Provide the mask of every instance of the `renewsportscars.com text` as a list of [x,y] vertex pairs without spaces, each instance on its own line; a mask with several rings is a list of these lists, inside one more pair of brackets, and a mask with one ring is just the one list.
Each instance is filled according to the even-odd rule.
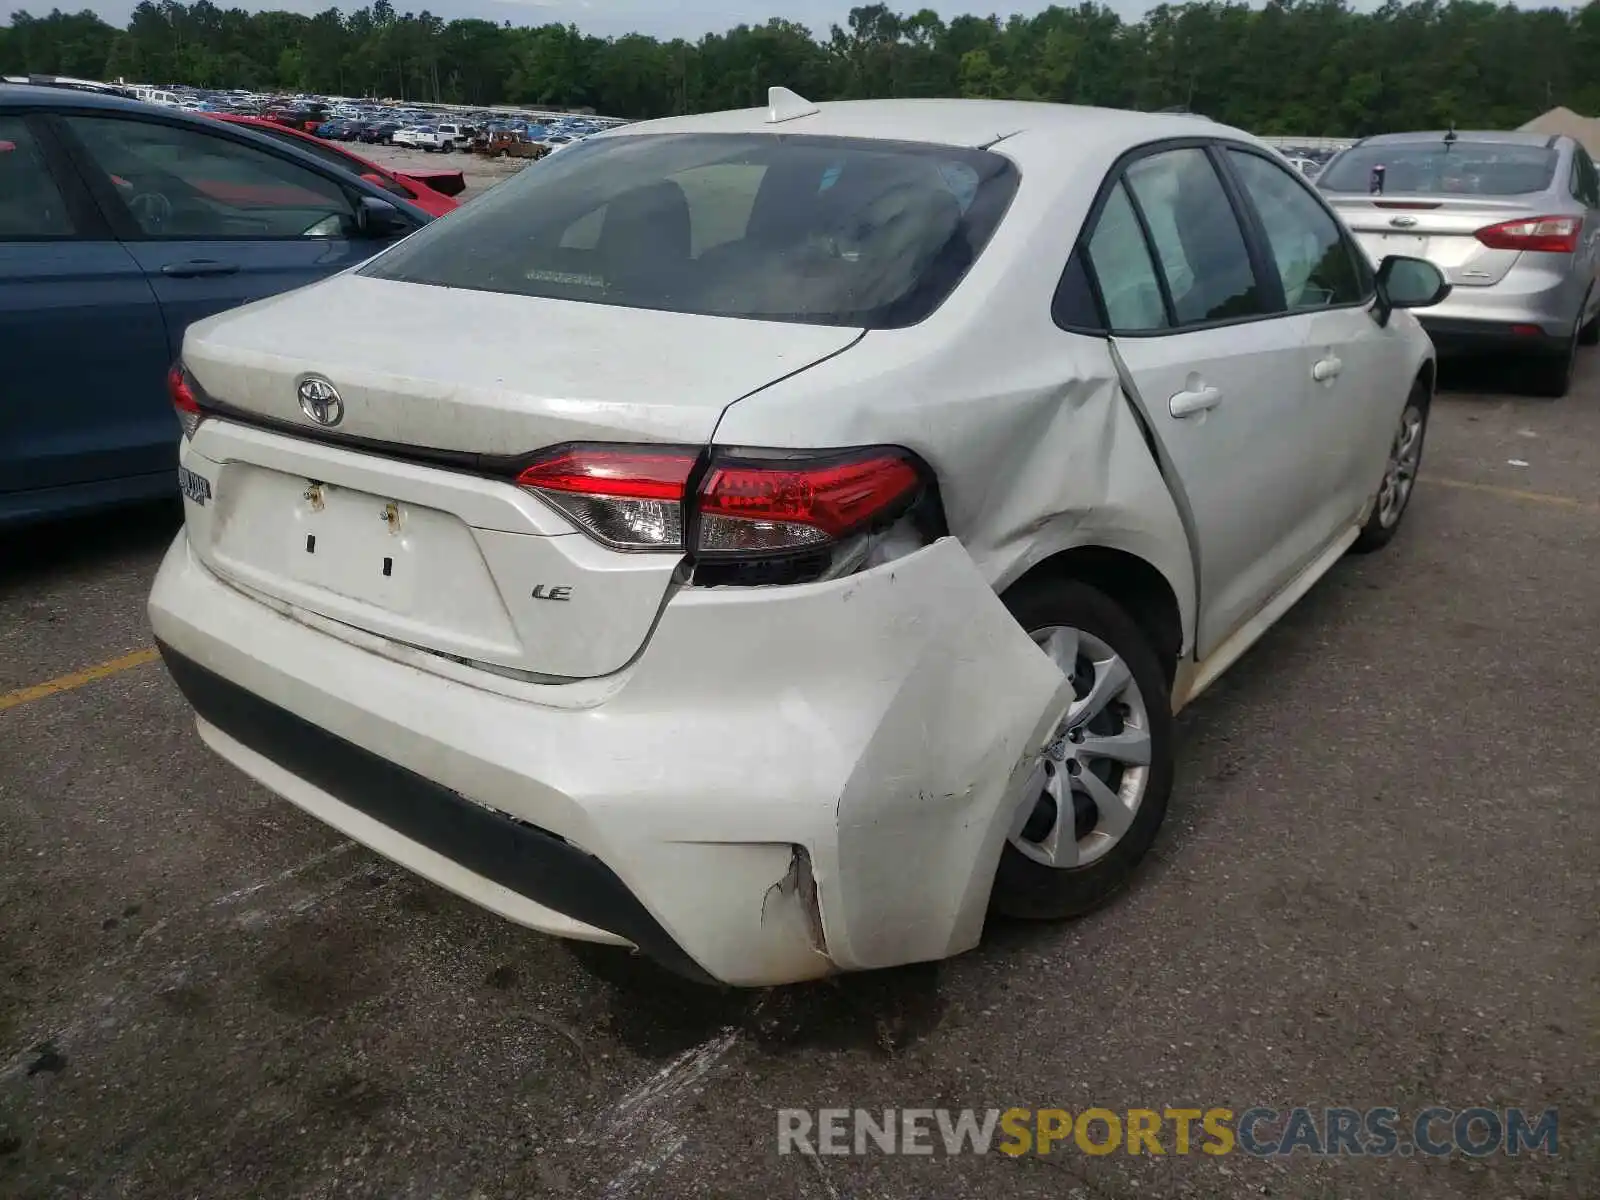
[[1299,1151],[1312,1156],[1364,1157],[1523,1154],[1557,1155],[1559,1148],[1559,1110],[1427,1107],[1405,1116],[1396,1108],[1298,1107],[1287,1109],[1180,1108],[1111,1110],[1107,1108],[1065,1109],[778,1109],[778,1154],[857,1155],[876,1154],[1048,1154],[1058,1150],[1088,1154],[1289,1156]]

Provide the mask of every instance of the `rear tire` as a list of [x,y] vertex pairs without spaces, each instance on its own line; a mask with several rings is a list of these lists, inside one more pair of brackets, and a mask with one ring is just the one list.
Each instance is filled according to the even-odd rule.
[[1529,389],[1533,394],[1550,398],[1563,398],[1569,391],[1574,371],[1577,346],[1581,340],[1581,335],[1576,335],[1564,340],[1556,350],[1531,362],[1526,377]]
[[1577,343],[1581,346],[1592,346],[1600,343],[1600,313],[1580,328]]
[[[1133,618],[1101,591],[1075,580],[1045,579],[1015,587],[1002,599],[1015,618],[1030,635],[1053,629],[1082,637],[1083,658],[1073,642],[1072,661],[1084,664],[1091,648],[1101,657],[1109,653],[1129,671],[1132,690],[1114,693],[1137,703],[1112,702],[1102,714],[1120,728],[1095,729],[1103,717],[1089,719],[1078,729],[1091,731],[1087,739],[1075,729],[1080,751],[1087,753],[1096,738],[1148,735],[1148,763],[1130,767],[1088,758],[1063,764],[1049,773],[1057,784],[1090,775],[1100,788],[1109,786],[1103,771],[1114,771],[1112,791],[1122,794],[1138,789],[1130,821],[1109,848],[1089,857],[1108,819],[1089,794],[1074,790],[1061,837],[1072,839],[1071,858],[1086,857],[1086,865],[1051,865],[1039,860],[1039,847],[1049,843],[1051,829],[1064,813],[1048,790],[1028,797],[1026,822],[1004,846],[991,897],[991,908],[1002,915],[1026,919],[1056,919],[1086,915],[1119,893],[1152,845],[1165,814],[1173,780],[1174,740],[1168,678],[1148,637]],[[1093,695],[1097,664],[1090,661],[1079,691],[1080,701]],[[1071,739],[1064,732],[1044,757],[1053,762],[1052,751]],[[1119,708],[1135,714],[1142,727],[1111,711]],[[1017,848],[1021,839],[1028,840],[1031,854]],[[1144,772],[1134,780],[1122,773],[1131,770]]]

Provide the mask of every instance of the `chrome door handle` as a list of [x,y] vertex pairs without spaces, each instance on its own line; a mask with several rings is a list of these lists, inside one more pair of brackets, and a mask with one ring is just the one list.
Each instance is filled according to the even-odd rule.
[[1322,382],[1332,380],[1338,376],[1342,368],[1342,362],[1336,357],[1329,356],[1315,363],[1312,369],[1312,375],[1315,381]]
[[1171,396],[1169,403],[1169,411],[1174,418],[1182,418],[1214,408],[1221,403],[1223,395],[1220,389],[1208,386],[1193,390],[1181,391]]

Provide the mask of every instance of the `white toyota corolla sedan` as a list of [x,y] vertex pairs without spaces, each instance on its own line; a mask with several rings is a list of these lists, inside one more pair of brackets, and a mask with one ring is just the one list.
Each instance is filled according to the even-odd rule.
[[989,911],[1041,919],[1083,914],[1117,891],[1154,841],[1173,781],[1173,718],[1348,551],[1378,548],[1396,533],[1416,478],[1434,381],[1434,352],[1411,312],[1449,290],[1429,263],[1390,258],[1375,271],[1310,184],[1252,136],[1194,117],[986,101],[807,102],[778,88],[769,108],[632,125],[572,147],[349,273],[192,325],[170,384],[182,421],[186,527],[163,562],[149,605],[156,638],[209,746],[251,777],[359,842],[513,921],[562,936],[628,945],[691,977],[752,986],[949,956],[976,944]]

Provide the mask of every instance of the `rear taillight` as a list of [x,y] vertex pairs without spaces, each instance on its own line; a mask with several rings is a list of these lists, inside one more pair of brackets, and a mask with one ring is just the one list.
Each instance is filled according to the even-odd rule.
[[[714,450],[701,467],[702,453],[694,448],[611,445],[570,445],[556,448],[521,472],[518,485],[537,493],[598,541],[620,550],[690,551],[717,582],[790,582],[842,573],[870,560],[876,537],[903,523],[931,490],[924,470],[907,451],[883,447],[821,452]],[[896,547],[923,545],[937,521],[922,521],[915,532],[899,531]]]
[[907,457],[896,451],[872,450],[841,455],[790,457],[772,460],[718,456],[714,459],[697,496],[698,532],[697,551],[707,555],[768,554],[807,549],[841,540],[900,511],[921,486],[921,475]]
[[167,379],[169,394],[180,422],[185,439],[192,438],[202,419],[202,413],[199,403],[196,385],[179,361],[170,367]]
[[1499,223],[1478,230],[1474,236],[1486,246],[1497,249],[1554,253],[1573,253],[1576,249],[1582,223],[1580,218],[1568,216],[1538,216]]
[[700,453],[692,448],[576,445],[561,447],[521,472],[517,484],[536,492],[597,540],[618,550],[683,550],[685,487]]

